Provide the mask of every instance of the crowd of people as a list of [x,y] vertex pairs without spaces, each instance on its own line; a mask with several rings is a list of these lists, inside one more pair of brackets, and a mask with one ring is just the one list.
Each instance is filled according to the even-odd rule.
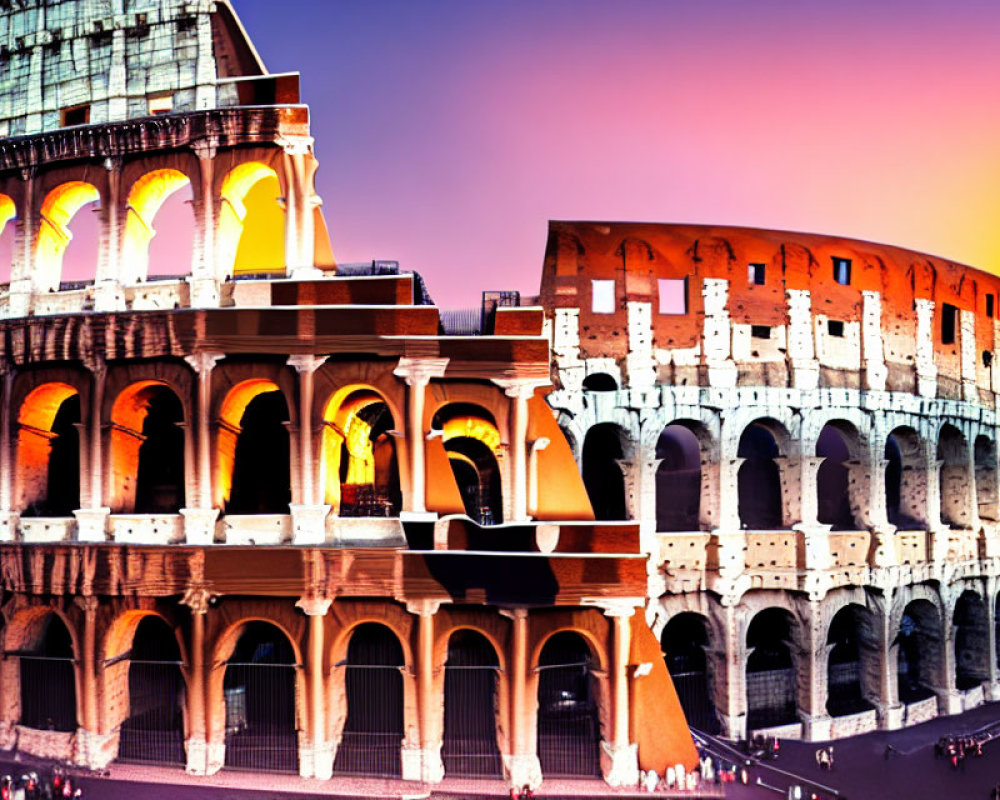
[[74,777],[57,768],[50,774],[41,777],[34,770],[17,777],[6,775],[0,777],[0,800],[60,800],[66,798],[83,798],[82,790]]
[[936,758],[947,758],[953,769],[963,769],[965,760],[969,756],[981,757],[983,753],[983,737],[973,736],[955,736],[943,737],[935,743],[934,752]]

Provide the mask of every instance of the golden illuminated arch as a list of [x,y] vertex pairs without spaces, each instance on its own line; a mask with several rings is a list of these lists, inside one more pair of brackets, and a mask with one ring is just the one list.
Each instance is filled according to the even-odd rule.
[[66,400],[78,394],[77,389],[66,383],[55,382],[44,384],[34,389],[25,397],[18,414],[16,469],[18,507],[24,509],[46,497],[51,448],[53,437],[52,428],[59,410]]
[[215,487],[216,497],[214,498],[217,508],[224,508],[230,497],[237,442],[241,431],[241,422],[247,407],[253,399],[262,394],[280,390],[277,384],[268,379],[257,378],[244,381],[233,387],[226,396],[220,408],[218,420],[216,475]]
[[146,174],[134,182],[127,199],[121,266],[121,280],[125,283],[135,283],[148,278],[149,246],[156,233],[153,224],[156,215],[170,196],[191,183],[189,178],[181,172],[171,169],[159,169]]
[[69,226],[74,217],[83,206],[100,200],[100,192],[91,184],[79,180],[62,184],[50,191],[44,200],[41,208],[38,235],[35,246],[34,269],[34,288],[41,293],[59,289],[64,255],[72,236]]
[[[249,162],[236,166],[224,179],[221,191],[221,204],[217,226],[217,265],[221,276],[244,273],[272,272],[283,273],[285,265],[284,248],[284,212],[279,199],[281,189],[277,174],[271,167],[259,162]],[[248,216],[253,220],[251,225],[246,224]]]
[[451,418],[443,423],[443,440],[447,443],[450,439],[465,437],[474,439],[481,442],[495,455],[499,454],[501,441],[499,431],[493,422],[483,417],[472,415],[464,415]]

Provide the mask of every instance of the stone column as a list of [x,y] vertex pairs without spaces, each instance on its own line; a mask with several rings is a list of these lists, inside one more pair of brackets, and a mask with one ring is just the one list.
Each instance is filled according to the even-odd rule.
[[724,598],[725,605],[715,606],[718,619],[715,628],[723,633],[723,641],[711,642],[708,654],[712,660],[713,703],[721,724],[723,736],[736,740],[745,739],[747,711],[745,681],[747,657],[744,634],[746,629],[741,623],[731,598]]
[[35,168],[25,168],[20,171],[20,176],[24,184],[23,205],[18,210],[18,216],[12,221],[15,225],[15,242],[12,255],[12,267],[9,291],[7,316],[13,318],[27,316],[32,306],[32,297],[35,286],[33,280],[34,250],[38,215],[34,207],[36,190],[35,177]]
[[299,459],[301,482],[301,504],[290,506],[293,528],[293,543],[300,545],[317,545],[325,542],[325,521],[330,509],[330,505],[318,503],[316,495],[316,467],[313,454],[313,408],[315,373],[327,360],[327,356],[303,355],[289,356],[288,363],[299,375]]
[[315,267],[314,258],[315,239],[314,224],[314,197],[313,182],[316,166],[312,153],[313,138],[306,136],[285,136],[284,141],[284,169],[286,185],[285,219],[286,231],[285,236],[286,268],[289,276],[295,279],[314,279],[322,276],[322,271]]
[[94,309],[99,312],[119,311],[125,309],[125,299],[122,287],[120,271],[121,227],[121,158],[107,158],[104,163],[107,174],[107,195],[100,210],[101,225],[100,248],[96,278],[94,286]]
[[709,386],[714,387],[732,388],[736,386],[738,371],[731,354],[732,331],[730,315],[728,311],[728,298],[729,280],[704,277],[702,291],[705,315],[702,342],[705,363],[707,367]]
[[786,523],[794,530],[803,534],[804,564],[806,570],[826,570],[833,566],[829,541],[831,526],[818,523],[818,471],[825,457],[805,456],[797,458],[775,458],[781,473],[783,513]]
[[394,375],[403,378],[409,388],[408,397],[408,413],[406,439],[410,457],[410,507],[401,512],[401,518],[424,518],[428,516],[426,508],[426,470],[424,441],[425,433],[423,421],[426,388],[431,378],[443,378],[449,359],[428,359],[403,357],[394,370]]
[[184,357],[186,361],[196,373],[198,378],[196,411],[195,438],[197,445],[197,464],[196,497],[187,497],[188,503],[194,502],[192,506],[181,510],[184,520],[185,537],[188,544],[212,544],[214,537],[216,520],[220,511],[212,506],[211,426],[209,416],[212,394],[212,372],[216,363],[225,356],[221,353],[202,351]]
[[205,619],[212,596],[208,589],[200,585],[190,585],[180,603],[189,607],[191,615],[191,637],[189,663],[189,681],[188,702],[189,736],[185,743],[187,756],[186,769],[188,773],[199,775],[209,774],[209,762],[221,763],[225,753],[217,754],[213,759],[209,759],[208,729],[206,707],[205,662]]
[[630,742],[629,678],[628,673],[630,645],[630,619],[636,610],[631,601],[609,602],[603,606],[604,614],[612,620],[612,645],[611,704],[612,712],[611,741],[602,741],[602,768],[607,784],[616,787],[635,787],[639,779],[638,755],[637,744]]
[[507,396],[511,398],[511,410],[509,431],[511,488],[511,522],[528,521],[527,506],[527,447],[528,401],[534,394],[536,388],[549,385],[549,379],[525,378],[493,379],[493,383],[501,387]]
[[988,675],[988,685],[986,689],[986,699],[991,702],[1000,699],[1000,676],[997,663],[996,611],[997,577],[993,575],[988,575],[985,580],[986,586],[985,602],[987,615]]
[[12,464],[13,445],[11,440],[12,416],[12,390],[15,371],[10,365],[4,364],[0,370],[3,376],[2,385],[3,394],[0,403],[0,542],[7,542],[16,540],[19,515],[13,509]]
[[827,643],[827,629],[822,616],[822,608],[820,602],[810,601],[809,612],[800,632],[801,641],[796,643],[798,651],[797,680],[799,715],[803,722],[803,734],[806,741],[825,741],[831,738],[832,720],[826,708],[828,689],[827,663],[831,647]]
[[214,190],[214,162],[217,146],[215,141],[207,139],[192,144],[192,148],[198,157],[201,187],[196,208],[198,218],[195,227],[195,245],[197,252],[193,260],[191,277],[189,278],[190,294],[190,305],[194,308],[211,308],[220,306],[220,292],[219,281],[225,277],[216,275],[216,212]]
[[77,540],[87,542],[102,542],[106,540],[110,508],[103,505],[102,487],[103,479],[102,443],[103,437],[102,410],[107,370],[103,356],[96,356],[86,365],[91,372],[93,380],[92,386],[88,437],[90,445],[89,482],[90,489],[87,507],[73,512],[77,520]]
[[325,712],[324,629],[325,617],[332,603],[330,597],[302,597],[296,604],[309,618],[308,650],[305,677],[309,705],[308,750],[300,747],[300,773],[301,777],[328,780],[332,777],[334,755],[333,744],[326,739]]
[[419,616],[417,644],[417,697],[420,737],[420,751],[412,755],[404,751],[404,757],[419,760],[419,769],[414,765],[411,769],[411,774],[418,774],[424,783],[440,783],[445,775],[441,753],[443,738],[443,698],[434,690],[441,670],[434,662],[434,617],[440,606],[440,600],[423,599],[407,602],[407,611]]
[[937,367],[934,360],[933,329],[933,323],[935,304],[933,300],[923,299],[915,299],[914,306],[917,317],[916,348],[917,391],[920,396],[928,398],[936,398],[937,390]]
[[888,522],[886,503],[885,471],[888,463],[874,448],[869,448],[863,459],[847,461],[847,466],[849,473],[849,486],[854,487],[851,492],[851,509],[857,523],[870,532],[872,539],[870,565],[877,568],[891,566],[897,563],[898,557],[894,537],[896,527]]
[[530,449],[529,458],[529,483],[528,514],[533,517],[537,517],[539,497],[539,477],[538,462],[539,458],[538,454],[548,448],[551,442],[547,437],[540,437],[533,442]]
[[940,478],[945,462],[936,458],[936,453],[932,446],[928,446],[925,474],[926,488],[927,526],[929,534],[929,551],[928,556],[930,561],[942,561],[946,559],[950,543],[950,526],[943,522],[941,512]]
[[862,367],[865,377],[865,388],[869,391],[885,391],[888,373],[885,362],[881,322],[881,293],[873,291],[862,291],[862,326],[861,330],[862,356]]
[[501,612],[512,620],[511,676],[510,753],[502,754],[510,786],[518,788],[526,785],[537,788],[543,780],[535,746],[530,736],[532,709],[529,703],[527,688],[528,658],[528,612],[525,608]]
[[794,388],[804,390],[816,390],[819,382],[819,363],[815,356],[815,350],[811,304],[811,295],[809,290],[796,290],[788,289],[786,293],[789,322],[788,327],[788,355],[792,370],[792,383]]
[[80,661],[82,700],[78,705],[82,713],[80,720],[81,728],[77,733],[77,757],[80,762],[92,768],[105,768],[117,753],[108,751],[113,737],[101,735],[98,711],[96,667],[96,618],[99,605],[98,598],[92,595],[77,596],[74,602],[83,611],[84,623]]
[[941,640],[939,644],[941,651],[940,673],[936,678],[938,685],[934,687],[938,698],[938,710],[940,715],[951,715],[961,713],[963,709],[962,697],[956,686],[956,670],[955,643],[957,628],[953,623],[949,611],[955,607],[953,603],[945,602],[945,612],[942,616],[941,623]]
[[975,323],[975,311],[961,310],[959,313],[961,377],[964,401],[979,404],[979,395],[977,383],[977,353]]
[[905,707],[899,703],[898,690],[898,644],[894,643],[891,615],[893,600],[893,590],[889,589],[883,599],[869,593],[868,598],[875,600],[872,613],[877,615],[879,653],[877,657],[867,662],[876,664],[878,671],[878,700],[876,704],[880,730],[895,730],[903,728]]
[[734,580],[745,572],[746,534],[742,527],[739,515],[738,493],[735,489],[738,485],[739,470],[746,459],[737,457],[721,457],[719,467],[719,486],[728,488],[719,493],[719,525],[713,532],[718,563],[717,569],[720,577],[728,581]]

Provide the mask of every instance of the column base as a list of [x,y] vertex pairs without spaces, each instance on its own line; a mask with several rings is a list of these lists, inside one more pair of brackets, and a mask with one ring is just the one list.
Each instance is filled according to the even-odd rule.
[[415,781],[420,781],[422,777],[423,761],[423,751],[418,747],[410,746],[404,743],[401,749],[401,776],[402,780]]
[[502,758],[505,772],[510,786],[518,789],[528,786],[533,790],[538,788],[542,783],[542,773],[537,755],[517,754],[503,754]]
[[226,750],[225,741],[219,742],[208,742],[206,747],[205,772],[206,775],[212,775],[217,773],[225,766],[225,752]]
[[207,743],[203,738],[197,737],[193,737],[185,740],[186,760],[186,773],[194,775],[207,775]]
[[399,514],[399,518],[401,522],[435,522],[439,517],[437,512],[420,511],[422,512],[402,510]]
[[335,752],[335,748],[333,742],[322,742],[314,746],[313,751],[313,777],[318,780],[331,780],[333,773],[333,768]]
[[722,737],[730,740],[739,741],[745,740],[747,735],[746,718],[746,714],[728,715],[722,714],[717,712],[720,724]]
[[108,524],[110,513],[110,508],[106,508],[78,509],[73,512],[77,522],[77,540],[81,542],[107,542]]
[[983,684],[984,695],[986,702],[994,702],[1000,699],[1000,684],[994,681],[990,681]]
[[906,710],[904,705],[898,703],[898,705],[886,707],[879,709],[879,728],[882,730],[898,730],[904,728],[905,714]]
[[210,545],[214,542],[216,522],[219,515],[219,509],[212,508],[208,509],[190,508],[184,508],[180,512],[184,519],[184,531],[186,543],[194,545]]
[[221,302],[219,283],[213,278],[207,277],[195,278],[189,276],[188,280],[190,297],[190,306],[194,308],[218,308]]
[[294,280],[315,280],[324,276],[324,272],[320,269],[312,265],[308,266],[292,267],[288,277]]
[[116,758],[118,749],[119,734],[115,732],[107,734],[101,734],[93,733],[84,729],[78,729],[76,736],[77,762],[93,769],[104,769]]
[[877,567],[885,567],[894,566],[898,561],[894,537],[896,526],[888,524],[878,524],[871,527],[872,541],[872,566]]
[[11,511],[12,512],[0,512],[0,542],[11,542],[16,541],[20,518],[19,513]]
[[929,556],[931,561],[946,561],[950,544],[950,527],[945,526],[943,527],[932,528],[929,532]]
[[804,740],[814,742],[829,741],[832,737],[832,731],[833,719],[828,715],[811,717],[805,717],[802,719]]
[[639,775],[637,744],[631,744],[617,747],[606,742],[601,741],[601,766],[605,781],[609,785],[613,787],[634,787],[638,785]]
[[330,511],[331,505],[303,505],[291,504],[290,511],[292,519],[293,535],[292,544],[297,545],[323,545],[326,540],[325,520]]
[[955,715],[963,712],[964,708],[962,695],[956,690],[947,690],[938,694],[938,710],[940,715]]
[[830,549],[829,535],[832,525],[799,523],[792,526],[793,530],[797,530],[803,534],[805,569],[809,571],[822,571],[832,568],[832,557]]
[[94,310],[98,312],[106,312],[123,311],[126,307],[125,297],[120,283],[115,280],[105,280],[94,284]]

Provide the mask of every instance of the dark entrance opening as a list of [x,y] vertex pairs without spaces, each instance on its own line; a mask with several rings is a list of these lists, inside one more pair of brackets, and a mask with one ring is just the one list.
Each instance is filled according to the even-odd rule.
[[483,442],[471,437],[460,436],[449,439],[445,445],[451,467],[460,492],[467,515],[481,525],[495,525],[503,522],[501,475],[494,453]]
[[940,669],[941,624],[937,610],[929,601],[917,600],[907,606],[901,619],[899,632],[896,640],[898,647],[897,663],[898,691],[900,701],[905,704],[917,702],[933,696]]
[[988,623],[985,606],[981,598],[974,591],[967,591],[962,594],[957,602],[953,618],[955,629],[954,648],[956,675],[956,688],[963,691],[979,686],[988,679]]
[[782,527],[781,481],[778,467],[774,460],[780,454],[775,438],[767,428],[758,423],[753,423],[742,433],[737,456],[745,460],[738,471],[738,496],[740,520],[744,528],[763,530],[778,529]]
[[288,407],[282,391],[270,391],[257,395],[247,405],[242,417],[235,451],[230,499],[226,505],[226,514],[288,514],[291,496],[290,485],[289,435],[286,425],[289,419]]
[[706,620],[698,614],[687,612],[673,617],[665,627],[661,637],[661,646],[666,664],[689,725],[697,730],[714,735],[721,731],[712,700],[711,677],[707,667],[706,650],[709,644]]
[[750,651],[746,669],[747,702],[748,708],[747,725],[749,731],[797,722],[796,709],[796,698],[797,684],[795,667],[788,644],[792,639],[793,632],[790,614],[783,609],[771,608],[758,613],[751,622],[747,634],[747,646]]
[[921,512],[917,507],[917,495],[923,495],[924,489],[918,493],[912,490],[919,488],[915,483],[923,479],[919,465],[919,439],[915,431],[904,426],[894,430],[887,439],[883,456],[887,462],[885,470],[886,504],[888,521],[901,530],[923,529]]
[[31,504],[21,513],[25,516],[70,517],[75,509],[80,509],[80,458],[78,425],[81,421],[80,395],[73,394],[61,403],[52,424],[45,497]]
[[69,732],[77,730],[74,661],[74,654],[70,633],[61,619],[56,614],[49,614],[39,623],[37,638],[28,651],[20,654],[20,679],[21,711],[20,724],[28,728]]
[[601,423],[589,429],[584,440],[582,459],[582,474],[585,486],[597,520],[602,521],[615,521],[627,519],[624,478],[617,461],[623,459],[622,432],[618,426],[612,423]]
[[298,744],[295,699],[296,660],[290,643],[284,633],[272,624],[256,621],[245,625],[232,655],[227,662],[224,683],[226,714],[226,740],[225,763],[227,767],[261,771],[298,772]]
[[671,424],[664,429],[657,442],[656,456],[660,461],[656,476],[657,531],[700,531],[701,459],[700,441],[691,430],[680,424]]
[[135,509],[136,514],[176,514],[185,504],[184,469],[184,432],[177,424],[183,422],[183,411],[180,400],[174,392],[162,385],[148,388],[149,398],[146,416],[143,422],[142,433],[146,440],[139,446]]
[[600,776],[599,751],[600,734],[597,707],[591,671],[591,655],[587,644],[578,633],[564,632],[553,635],[544,646],[539,659],[537,750],[543,775],[550,777]]
[[832,425],[828,424],[823,428],[817,441],[816,455],[825,459],[819,467],[817,479],[818,522],[832,526],[834,530],[855,530],[856,526],[851,507],[849,491],[849,472],[847,464],[851,456],[844,434]]
[[497,680],[499,665],[495,650],[481,634],[466,630],[453,633],[449,640],[445,676],[444,732],[442,754],[446,775],[502,777],[503,771],[496,730]]
[[340,515],[356,517],[397,517],[401,506],[401,499],[395,442],[392,432],[394,427],[392,415],[387,404],[383,402],[372,402],[357,410],[356,417],[369,427],[364,456],[371,459],[370,483],[351,482],[350,468],[352,463],[352,455],[346,439],[341,445],[340,466],[340,480],[342,488]]
[[593,373],[584,378],[582,386],[585,391],[606,392],[610,392],[617,391],[618,385],[615,379],[610,375],[606,373]]
[[183,713],[184,682],[181,673],[181,656],[173,631],[160,617],[147,616],[137,626],[129,659],[128,673],[129,691],[129,716],[122,724],[118,755],[118,761],[141,763],[185,764]]
[[400,753],[403,735],[403,690],[401,669],[404,665],[403,651],[396,636],[385,625],[366,623],[357,627],[351,636],[346,661],[337,666],[344,668],[347,712],[342,738],[335,757],[334,768],[335,773],[398,777],[401,773]]
[[861,615],[867,613],[857,606],[848,606],[837,613],[832,621],[827,640],[829,655],[827,672],[828,688],[827,711],[833,716],[843,716],[863,712],[873,707],[864,697],[862,678],[863,667],[860,640],[860,629],[863,623]]

